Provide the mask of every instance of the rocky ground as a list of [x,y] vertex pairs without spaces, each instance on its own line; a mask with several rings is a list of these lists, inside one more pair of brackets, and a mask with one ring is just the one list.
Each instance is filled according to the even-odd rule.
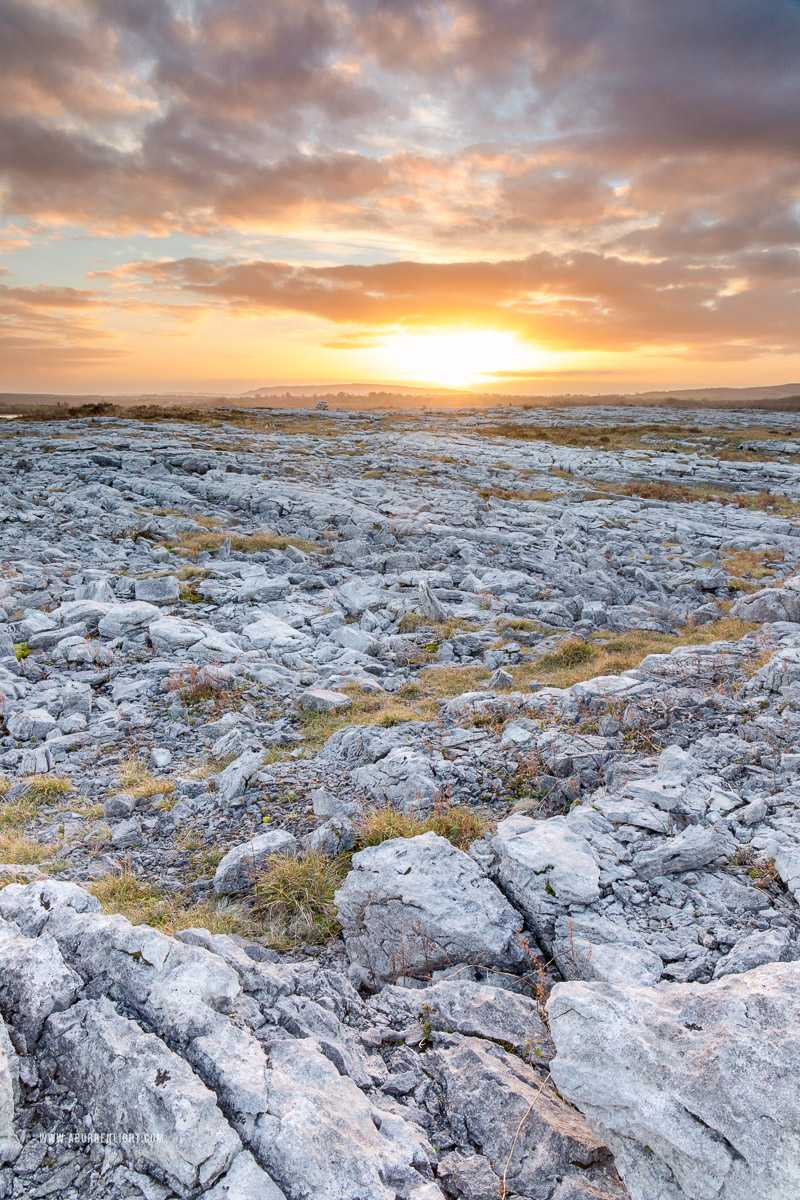
[[0,516],[0,1197],[274,1200],[512,1200],[782,1200],[800,1194],[800,912],[800,429],[793,415],[595,408],[446,414],[230,411],[191,421],[95,419],[3,423]]

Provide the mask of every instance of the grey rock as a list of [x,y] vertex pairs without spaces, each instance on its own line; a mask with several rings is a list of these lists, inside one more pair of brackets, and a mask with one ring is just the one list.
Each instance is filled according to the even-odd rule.
[[73,1003],[83,987],[83,981],[64,961],[56,941],[46,934],[36,938],[26,937],[18,933],[16,926],[2,922],[0,926],[0,1010],[8,1023],[35,1042],[39,1037],[44,1022],[54,1012],[63,1010]]
[[344,816],[338,816],[332,818],[303,838],[303,845],[306,850],[332,857],[351,849],[356,845],[358,838],[358,830],[351,820]]
[[523,921],[470,857],[433,832],[408,839],[395,839],[359,852],[353,859],[353,867],[335,897],[349,959],[365,982],[372,986],[383,980],[396,981],[406,976],[420,978],[454,964],[476,962],[489,967],[510,968],[523,964],[525,956],[515,940]]
[[97,1001],[84,1000],[47,1019],[43,1036],[45,1048],[54,1058],[58,1081],[64,1083],[90,1107],[95,1129],[118,1138],[132,1164],[155,1175],[187,1197],[199,1188],[209,1188],[225,1173],[242,1147],[237,1136],[226,1122],[212,1094],[181,1057],[169,1050],[160,1040],[120,1014],[105,997]]
[[153,747],[150,752],[150,761],[153,767],[158,770],[162,770],[168,768],[172,761],[172,753],[167,747]]
[[249,783],[258,773],[262,765],[264,757],[264,751],[246,751],[231,763],[217,776],[215,781],[216,791],[222,803],[230,805],[240,801]]
[[428,582],[424,579],[420,581],[418,586],[420,611],[431,620],[437,623],[445,622],[447,616],[445,607],[441,603],[431,592]]
[[795,1084],[800,1066],[798,963],[768,965],[709,984],[662,984],[650,989],[598,983],[557,984],[547,1005],[557,1054],[551,1069],[558,1090],[584,1113],[591,1126],[609,1145],[632,1200],[704,1200],[711,1196],[726,1200],[781,1200],[800,1193],[800,1094]]
[[545,1062],[551,1057],[552,1045],[536,1003],[528,997],[496,986],[456,978],[441,980],[424,989],[412,989],[387,985],[371,1000],[370,1008],[382,1019],[397,1028],[410,1018],[435,1030],[448,1031],[486,1039],[512,1047],[521,1056]]
[[739,620],[768,622],[787,621],[796,622],[800,621],[800,589],[796,588],[780,587],[782,588],[766,588],[738,599],[731,610],[731,616]]
[[99,622],[97,628],[102,637],[113,638],[124,636],[131,631],[156,620],[159,614],[159,609],[155,605],[136,600],[126,603],[112,606]]
[[510,1193],[533,1197],[553,1195],[558,1184],[571,1178],[592,1187],[598,1200],[623,1200],[625,1193],[616,1176],[609,1151],[588,1126],[583,1117],[558,1097],[546,1076],[533,1070],[515,1056],[498,1047],[475,1038],[466,1038],[458,1046],[444,1055],[441,1073],[449,1119],[459,1118],[473,1147],[488,1160],[495,1174],[504,1179]]
[[252,888],[257,875],[272,855],[294,856],[298,847],[297,839],[288,831],[276,830],[254,836],[251,840],[229,850],[219,863],[214,876],[214,890],[221,895],[229,895]]
[[313,789],[311,796],[314,814],[319,817],[352,816],[357,810],[357,805],[334,794],[323,787]]
[[180,583],[176,576],[161,576],[141,579],[136,579],[134,586],[135,599],[157,605],[175,603],[180,598]]
[[0,625],[0,667],[4,668],[13,674],[18,675],[22,672],[17,659],[14,642],[9,630],[4,626]]
[[203,1192],[203,1200],[285,1200],[285,1194],[258,1164],[250,1152],[242,1151],[234,1160],[232,1165],[223,1178],[213,1187]]
[[691,826],[651,850],[645,850],[634,857],[632,864],[638,877],[646,880],[662,875],[693,870],[717,862],[723,862],[734,853],[736,846],[735,840],[727,828],[722,824],[709,827]]
[[15,1101],[18,1085],[18,1066],[17,1057],[2,1019],[0,1017],[0,1168],[5,1164],[12,1163],[17,1159],[22,1148],[14,1129]]
[[12,736],[20,740],[26,740],[30,738],[44,739],[56,726],[56,719],[44,708],[33,708],[11,716],[7,722],[9,731]]
[[778,927],[761,931],[755,931],[739,941],[727,955],[719,960],[714,971],[714,978],[718,979],[731,974],[740,974],[770,963],[779,962],[784,958],[800,958],[800,949],[786,928]]
[[457,1200],[484,1200],[499,1193],[502,1183],[501,1179],[492,1168],[488,1159],[481,1155],[470,1155],[463,1157],[453,1154],[447,1154],[440,1160],[437,1171],[437,1179],[447,1195]]
[[277,1044],[272,1053],[269,1089],[269,1140],[264,1149],[266,1165],[273,1178],[292,1196],[304,1196],[322,1200],[393,1200],[398,1194],[413,1200],[439,1200],[442,1192],[422,1175],[434,1155],[422,1131],[398,1115],[374,1108],[353,1081],[341,1075],[310,1037]]
[[310,688],[300,693],[299,700],[301,707],[307,711],[314,712],[330,712],[344,710],[352,707],[352,698],[342,693],[320,688]]
[[136,800],[130,795],[123,793],[117,793],[108,798],[103,804],[103,812],[105,817],[112,819],[127,818],[131,816],[136,806]]
[[141,846],[143,839],[143,827],[141,821],[135,817],[130,817],[116,825],[112,831],[111,840],[114,846],[122,848],[131,848]]

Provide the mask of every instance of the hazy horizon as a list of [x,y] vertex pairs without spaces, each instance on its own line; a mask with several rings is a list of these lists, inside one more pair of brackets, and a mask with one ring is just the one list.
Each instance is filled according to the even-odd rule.
[[290,6],[242,0],[67,0],[7,0],[0,16],[0,392],[115,393],[197,392],[236,395],[260,386],[426,385],[501,394],[600,394],[779,384],[800,377],[800,141],[800,7],[792,0],[679,0],[664,6],[649,0],[403,0],[294,0]]

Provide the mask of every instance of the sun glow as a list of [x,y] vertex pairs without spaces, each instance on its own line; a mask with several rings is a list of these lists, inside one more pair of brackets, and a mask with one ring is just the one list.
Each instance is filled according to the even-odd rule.
[[465,386],[493,371],[507,371],[531,366],[531,348],[520,345],[512,333],[498,330],[462,330],[425,334],[397,334],[387,339],[380,351],[381,365],[394,375],[405,379],[451,387]]

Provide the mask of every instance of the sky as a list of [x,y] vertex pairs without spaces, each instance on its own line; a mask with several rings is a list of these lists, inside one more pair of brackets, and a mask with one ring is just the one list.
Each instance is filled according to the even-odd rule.
[[268,384],[376,381],[527,393],[633,391],[654,388],[787,383],[800,377],[800,0],[0,0],[0,391],[127,392],[178,390],[233,393]]

